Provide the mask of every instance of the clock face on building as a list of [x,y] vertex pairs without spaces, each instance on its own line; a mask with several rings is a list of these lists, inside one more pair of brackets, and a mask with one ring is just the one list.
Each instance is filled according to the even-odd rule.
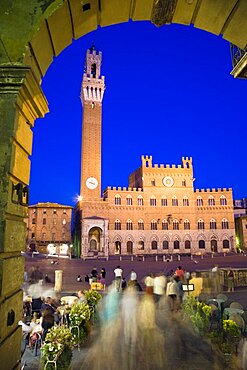
[[169,187],[173,186],[174,182],[173,178],[169,176],[165,176],[167,177],[164,177],[162,181],[164,186]]
[[89,189],[93,189],[97,188],[98,184],[98,181],[93,177],[89,177],[86,181],[86,185]]

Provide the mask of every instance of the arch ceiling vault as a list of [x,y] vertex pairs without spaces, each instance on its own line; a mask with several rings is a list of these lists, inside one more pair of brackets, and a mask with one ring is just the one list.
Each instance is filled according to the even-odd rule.
[[157,26],[173,23],[188,25],[192,24],[196,27],[222,37],[238,47],[242,59],[234,58],[234,68],[232,74],[236,77],[247,77],[246,47],[247,43],[247,0],[241,0],[65,0],[1,0],[0,15],[0,310],[1,314],[0,337],[0,357],[5,369],[15,369],[20,358],[20,347],[21,329],[18,324],[22,314],[22,292],[20,288],[23,278],[24,262],[20,252],[24,248],[26,227],[24,220],[27,212],[30,165],[29,157],[32,151],[32,127],[37,117],[43,117],[48,110],[47,102],[40,87],[40,83],[53,59],[74,40],[100,27],[126,22],[130,19],[134,21],[149,20]]

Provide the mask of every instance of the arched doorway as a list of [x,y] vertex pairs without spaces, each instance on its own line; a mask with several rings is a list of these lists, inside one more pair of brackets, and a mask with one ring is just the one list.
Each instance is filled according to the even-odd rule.
[[211,239],[211,252],[216,253],[218,252],[217,241],[216,239]]
[[97,227],[92,227],[94,228],[90,229],[88,237],[89,245],[89,251],[93,253],[95,255],[99,254],[98,253],[101,249],[100,241],[101,241],[102,230],[101,229]]
[[131,241],[127,241],[127,253],[129,254],[133,254],[133,242]]
[[121,254],[121,242],[119,241],[115,241],[115,254]]

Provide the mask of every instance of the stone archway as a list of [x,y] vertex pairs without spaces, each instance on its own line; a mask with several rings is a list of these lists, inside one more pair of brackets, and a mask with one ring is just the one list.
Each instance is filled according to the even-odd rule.
[[[1,36],[0,45],[0,148],[0,237],[1,255],[0,274],[2,278],[0,282],[0,291],[2,319],[0,342],[0,357],[6,368],[11,369],[16,367],[20,357],[19,344],[22,330],[18,326],[22,309],[22,292],[20,287],[24,274],[24,262],[20,253],[25,243],[25,225],[23,221],[28,203],[28,189],[30,169],[30,157],[32,150],[32,128],[36,118],[44,116],[48,111],[48,104],[40,87],[40,83],[53,59],[74,40],[102,26],[125,22],[131,19],[135,21],[149,20],[158,26],[171,23],[192,24],[196,27],[223,37],[242,49],[247,47],[247,2],[243,0],[229,0],[226,5],[225,0],[210,1],[152,0],[100,0],[89,0],[82,2],[78,0],[35,0],[23,3],[20,8],[17,3],[3,0],[0,11]],[[234,76],[246,76],[246,52],[237,63],[233,71]],[[8,327],[6,318],[12,309],[15,313],[15,321]],[[14,275],[8,272],[14,270]]]

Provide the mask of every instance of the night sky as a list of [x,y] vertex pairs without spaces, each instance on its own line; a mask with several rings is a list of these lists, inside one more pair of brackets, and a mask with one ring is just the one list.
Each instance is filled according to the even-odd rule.
[[109,186],[128,186],[128,175],[141,165],[140,155],[153,155],[153,164],[181,164],[181,156],[193,156],[195,188],[233,187],[234,200],[247,196],[247,174],[246,143],[247,129],[245,112],[247,92],[247,81],[233,78],[230,74],[232,68],[229,43],[221,38],[193,27],[177,25],[169,25],[158,28],[148,22],[128,22],[128,23],[99,29],[75,41],[56,58],[48,70],[43,80],[42,87],[49,103],[50,113],[35,122],[30,188],[30,204],[41,202],[56,202],[69,205],[75,205],[80,185],[80,168],[82,111],[80,93],[86,50],[94,43],[97,49],[103,51],[103,63],[101,73],[105,75],[106,87],[103,102],[102,175],[102,190]]

